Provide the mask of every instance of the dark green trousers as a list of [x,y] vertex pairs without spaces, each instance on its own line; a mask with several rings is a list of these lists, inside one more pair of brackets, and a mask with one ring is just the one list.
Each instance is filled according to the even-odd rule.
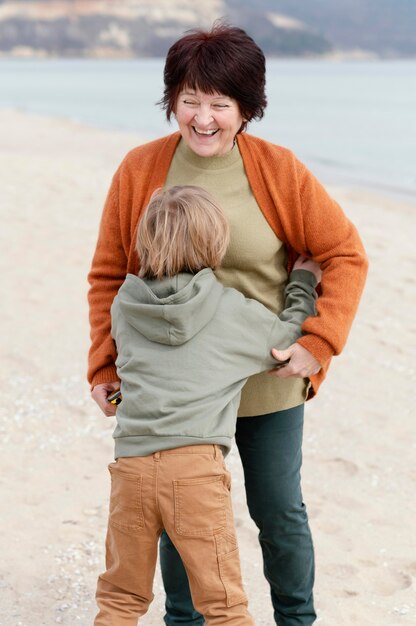
[[[275,621],[279,626],[310,626],[316,619],[313,603],[314,563],[313,545],[305,506],[302,500],[300,480],[304,407],[300,405],[294,408],[260,416],[237,419],[236,441],[244,470],[246,494],[250,515],[259,529],[259,540],[262,550],[265,576],[270,585]],[[186,574],[178,553],[166,533],[163,533],[160,542],[160,562],[166,594],[166,614],[164,619],[167,626],[203,626],[203,618],[193,607]]]

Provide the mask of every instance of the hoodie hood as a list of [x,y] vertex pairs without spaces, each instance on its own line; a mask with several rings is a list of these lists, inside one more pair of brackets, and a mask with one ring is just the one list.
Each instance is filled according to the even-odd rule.
[[180,345],[185,343],[205,327],[214,315],[220,300],[223,288],[216,280],[212,269],[206,268],[195,275],[187,273],[181,273],[174,277],[161,280],[150,280],[142,279],[132,274],[128,274],[115,299],[113,307],[119,307],[120,312],[129,324],[151,341],[168,345]]

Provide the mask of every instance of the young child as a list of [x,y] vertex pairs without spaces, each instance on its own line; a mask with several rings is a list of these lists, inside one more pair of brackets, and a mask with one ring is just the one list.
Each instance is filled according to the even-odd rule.
[[139,276],[128,274],[112,305],[112,334],[117,346],[117,370],[121,381],[122,401],[117,410],[117,425],[114,432],[116,462],[109,465],[112,484],[106,550],[106,572],[99,577],[96,596],[99,609],[94,626],[136,626],[138,618],[146,612],[153,597],[152,590],[159,536],[164,528],[178,550],[186,568],[195,608],[204,616],[206,625],[252,626],[253,620],[247,609],[247,601],[242,585],[230,493],[230,476],[224,464],[224,455],[229,451],[234,433],[241,389],[249,376],[277,366],[271,354],[272,347],[286,348],[301,335],[301,324],[309,315],[314,315],[315,287],[320,275],[318,265],[305,259],[298,260],[285,291],[285,309],[278,317],[256,301],[248,299],[236,290],[222,287],[212,271],[220,265],[228,244],[229,232],[227,220],[209,193],[199,187],[185,186],[156,191],[138,226],[137,249],[141,265]]

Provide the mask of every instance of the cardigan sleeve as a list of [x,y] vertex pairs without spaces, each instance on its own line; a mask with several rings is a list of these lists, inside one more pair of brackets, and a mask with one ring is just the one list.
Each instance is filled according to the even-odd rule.
[[88,379],[92,387],[99,383],[113,382],[118,380],[115,366],[116,354],[115,344],[111,336],[111,322],[110,309],[114,298],[127,273],[127,255],[123,245],[120,225],[119,196],[119,183],[120,171],[114,177],[107,196],[101,220],[97,244],[88,278],[90,285],[88,296],[90,316],[90,324],[91,344],[88,361]]
[[366,278],[368,263],[363,245],[356,229],[337,203],[312,174],[295,156],[290,150],[241,132],[238,142],[251,188],[261,209],[273,231],[288,246],[289,271],[296,254],[305,255],[320,263],[323,271],[320,296],[317,301],[317,316],[308,318],[301,327],[305,335],[298,339],[299,343],[315,356],[322,366],[320,374],[311,378],[315,393],[324,376],[331,357],[340,353],[346,342],[359,302]]
[[316,357],[323,366],[331,356],[339,354],[345,345],[359,302],[364,287],[368,266],[367,256],[356,228],[346,216],[339,205],[332,199],[321,184],[302,164],[298,162],[300,189],[300,208],[302,213],[303,231],[305,250],[297,250],[309,255],[313,260],[321,264],[322,271],[321,294],[317,302],[317,316],[308,318],[301,327],[305,335],[297,341]]

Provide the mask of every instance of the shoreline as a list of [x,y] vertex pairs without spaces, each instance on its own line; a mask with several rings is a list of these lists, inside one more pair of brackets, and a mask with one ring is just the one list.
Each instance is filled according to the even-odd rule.
[[[344,167],[340,164],[325,162],[319,157],[311,157],[308,161],[308,167],[324,185],[331,187],[342,187],[353,189],[358,192],[371,193],[375,195],[384,195],[405,203],[416,204],[416,189],[410,189],[391,184],[387,184],[383,181],[364,177],[359,177],[350,173],[348,165]],[[161,135],[147,136],[131,129],[119,128],[86,122],[75,117],[52,115],[16,108],[0,107],[0,114],[12,114],[38,117],[44,120],[53,120],[105,133],[118,134],[126,138],[131,137],[139,138],[139,144],[151,141]],[[164,129],[167,135],[177,129],[173,127]],[[261,137],[263,135],[252,132],[253,135]]]
[[[0,463],[2,533],[0,554],[1,626],[91,625],[96,610],[94,600],[96,578],[103,569],[109,488],[107,465],[113,457],[113,421],[103,417],[91,400],[85,376],[88,345],[87,276],[96,240],[102,207],[113,174],[124,154],[142,139],[135,134],[97,129],[67,120],[1,110],[0,184],[2,191],[0,244],[4,253],[0,258],[3,292],[0,431],[4,445]],[[410,626],[415,623],[416,543],[412,524],[416,516],[414,457],[416,447],[412,401],[416,379],[414,346],[416,334],[414,320],[416,203],[400,202],[388,196],[337,184],[327,187],[359,229],[371,260],[367,286],[345,350],[334,362],[317,398],[307,404],[304,437],[303,491],[313,533],[317,560],[316,599],[320,626]],[[262,560],[255,526],[248,516],[240,461],[235,447],[226,459],[233,478],[233,498],[244,580],[251,610],[258,626],[273,623],[269,591],[262,575]],[[142,625],[156,626],[162,622],[164,598],[159,571],[154,584],[155,599]]]
[[[105,61],[120,60],[145,60],[151,58],[164,59],[164,56],[157,57],[141,56],[137,56],[132,52],[120,50],[109,53],[108,48],[98,49],[95,52],[76,55],[70,53],[63,55],[51,53],[44,49],[37,49],[21,45],[23,46],[17,46],[10,50],[0,51],[0,59],[49,60],[101,60]],[[300,55],[267,55],[267,59],[287,61],[304,61],[327,61],[336,63],[340,62],[351,61],[359,63],[362,62],[383,61],[390,62],[407,60],[412,61],[416,60],[416,55],[403,54],[397,53],[383,54],[362,48],[347,49],[335,49],[329,52],[319,53],[308,53]]]

